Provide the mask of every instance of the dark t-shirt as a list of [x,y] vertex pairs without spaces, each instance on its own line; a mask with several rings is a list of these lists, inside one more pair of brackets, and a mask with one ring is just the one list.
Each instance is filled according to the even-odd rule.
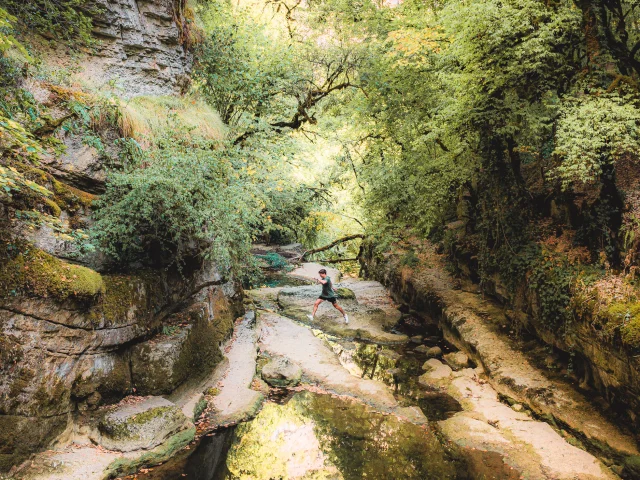
[[328,299],[331,298],[336,298],[332,288],[332,283],[331,279],[328,276],[323,279],[327,282],[326,283],[322,285],[322,292],[320,296],[322,298]]

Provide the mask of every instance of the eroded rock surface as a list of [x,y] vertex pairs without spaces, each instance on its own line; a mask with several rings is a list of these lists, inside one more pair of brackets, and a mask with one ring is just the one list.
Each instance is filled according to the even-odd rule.
[[444,267],[441,259],[435,253],[428,264],[416,270],[405,269],[397,260],[389,258],[383,262],[371,258],[366,265],[368,272],[388,285],[393,295],[413,308],[439,320],[446,339],[468,355],[474,363],[481,366],[493,388],[501,394],[529,407],[540,416],[559,422],[585,440],[590,446],[607,458],[633,458],[639,453],[635,440],[607,419],[580,393],[571,385],[559,379],[550,380],[528,360],[525,354],[516,348],[508,338],[500,332],[500,326],[508,323],[502,308],[477,294],[455,288],[456,283]]
[[[174,10],[174,3],[170,0],[120,0],[116,1],[98,0],[94,3],[100,11],[93,19],[95,37],[99,40],[93,55],[82,58],[82,70],[76,78],[94,87],[101,87],[113,81],[127,97],[142,95],[168,95],[178,93],[188,87],[188,76],[191,66],[191,56],[181,44],[181,33]],[[64,47],[53,51],[47,61],[56,65],[63,66],[66,57]]]
[[156,447],[178,432],[193,427],[177,406],[162,397],[151,397],[133,404],[121,406],[115,408],[109,407],[98,424],[98,429],[91,434],[91,439],[109,450],[128,452],[142,449],[147,450]]

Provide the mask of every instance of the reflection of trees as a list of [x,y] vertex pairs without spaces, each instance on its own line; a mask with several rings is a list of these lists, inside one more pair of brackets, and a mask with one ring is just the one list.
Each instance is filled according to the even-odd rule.
[[376,413],[358,402],[335,398],[329,395],[320,395],[305,393],[295,398],[308,416],[314,419],[316,427],[316,434],[325,453],[338,468],[346,480],[367,478],[386,479],[438,479],[455,478],[455,468],[448,460],[442,447],[433,433],[413,424],[401,421],[395,416]]

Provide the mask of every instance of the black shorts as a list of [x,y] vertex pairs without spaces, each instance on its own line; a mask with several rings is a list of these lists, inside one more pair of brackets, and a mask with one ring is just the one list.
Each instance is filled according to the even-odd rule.
[[325,298],[321,296],[320,295],[319,299],[325,301],[327,301],[334,305],[337,303],[337,298],[333,297],[327,298]]

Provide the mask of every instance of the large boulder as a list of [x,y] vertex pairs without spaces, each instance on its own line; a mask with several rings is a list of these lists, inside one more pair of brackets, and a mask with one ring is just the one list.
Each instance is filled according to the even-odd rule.
[[107,449],[125,452],[129,452],[142,449],[146,450],[151,449],[161,444],[170,437],[181,431],[192,427],[192,424],[175,404],[161,397],[151,397],[140,401],[115,407],[108,407],[99,422],[97,428],[90,433],[91,440]]
[[262,378],[270,385],[276,387],[287,387],[296,386],[300,382],[302,375],[302,370],[299,366],[285,357],[275,357],[262,368]]

